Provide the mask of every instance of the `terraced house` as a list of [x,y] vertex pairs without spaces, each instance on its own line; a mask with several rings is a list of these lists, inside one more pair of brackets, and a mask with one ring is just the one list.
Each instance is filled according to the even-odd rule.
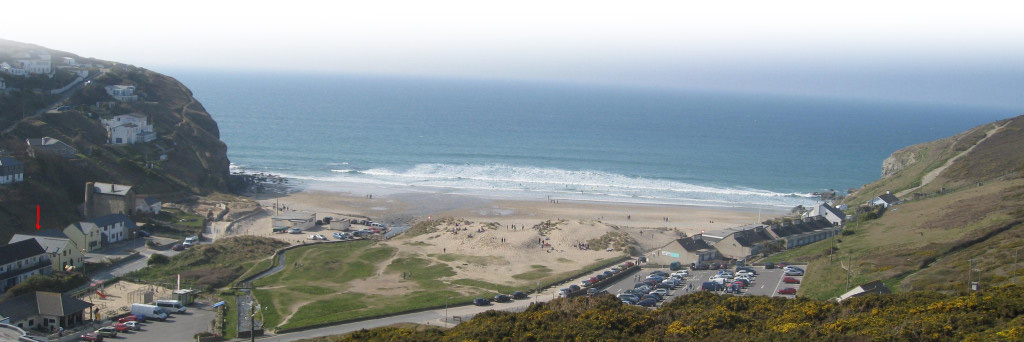
[[35,239],[29,239],[8,244],[0,247],[0,293],[5,292],[19,283],[34,275],[41,274],[48,274],[52,273],[51,262],[45,251]]

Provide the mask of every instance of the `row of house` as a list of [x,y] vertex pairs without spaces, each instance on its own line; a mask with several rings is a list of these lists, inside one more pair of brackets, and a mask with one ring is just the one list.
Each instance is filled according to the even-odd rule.
[[51,55],[47,52],[37,52],[33,51],[25,54],[22,58],[15,60],[13,64],[6,62],[0,63],[0,71],[11,75],[27,77],[30,74],[49,74],[53,72],[53,67],[51,59]]
[[[840,231],[846,215],[841,215],[838,223],[831,222],[826,216],[817,216],[807,217],[780,224],[768,225],[754,224],[707,232],[676,240],[661,248],[652,257],[651,262],[659,264],[669,264],[673,262],[679,262],[683,264],[692,264],[705,263],[711,260],[733,259],[744,260],[772,249],[793,248],[830,238]],[[823,211],[843,213],[826,204],[822,204],[828,208],[822,208]]]
[[12,157],[0,156],[0,185],[6,184],[10,184],[24,181],[24,164]]

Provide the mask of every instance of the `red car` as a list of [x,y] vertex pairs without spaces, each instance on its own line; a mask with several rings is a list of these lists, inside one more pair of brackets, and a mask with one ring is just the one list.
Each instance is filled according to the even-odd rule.
[[784,294],[791,295],[795,295],[797,291],[795,288],[790,288],[792,287],[788,288],[779,289],[777,294]]
[[781,280],[785,283],[792,284],[800,284],[800,280],[796,278],[792,277],[785,277]]
[[141,321],[139,318],[133,315],[128,315],[118,319],[119,324],[120,323],[124,323],[130,321],[142,322]]
[[131,329],[130,327],[123,323],[118,323],[114,325],[114,327],[117,332],[126,333],[130,331]]
[[182,251],[186,248],[181,244],[177,244],[173,246],[172,246],[171,250],[176,251]]
[[83,341],[90,341],[101,342],[103,341],[103,337],[95,333],[85,333],[87,334],[80,335],[80,340]]

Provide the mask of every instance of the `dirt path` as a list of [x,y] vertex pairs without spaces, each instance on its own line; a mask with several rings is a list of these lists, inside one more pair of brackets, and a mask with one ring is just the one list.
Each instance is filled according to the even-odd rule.
[[975,147],[979,145],[990,137],[995,133],[1005,127],[1009,122],[993,128],[986,132],[986,136],[976,142],[973,146],[951,158],[943,165],[929,172],[922,177],[921,183],[919,186],[897,193],[897,197],[903,198],[907,195],[912,193],[920,188],[925,186],[934,180],[940,174],[962,156],[963,156],[971,152]]

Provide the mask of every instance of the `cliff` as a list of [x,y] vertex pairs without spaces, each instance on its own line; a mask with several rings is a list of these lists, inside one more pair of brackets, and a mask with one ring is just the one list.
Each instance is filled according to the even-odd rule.
[[[228,191],[229,165],[226,145],[220,140],[218,125],[187,88],[172,77],[131,65],[82,57],[70,53],[22,43],[0,40],[0,61],[12,61],[30,56],[50,53],[54,75],[33,75],[21,77],[2,74],[9,88],[16,88],[0,95],[0,150],[25,164],[25,182],[0,186],[0,241],[5,241],[13,232],[34,229],[36,204],[40,207],[42,228],[60,228],[80,218],[76,207],[83,202],[85,181],[131,184],[139,195],[157,195],[164,201]],[[152,125],[157,139],[149,142],[129,145],[108,145],[108,134],[101,120],[129,113],[142,114]],[[72,159],[51,155],[38,155],[34,158],[28,155],[26,138],[55,137],[78,151]],[[111,85],[135,86],[136,101],[117,102],[104,88]],[[87,71],[89,75],[64,93],[52,94],[49,90],[67,85],[52,79],[75,80],[65,74],[79,74]],[[73,58],[76,65],[69,65],[64,57]]]

